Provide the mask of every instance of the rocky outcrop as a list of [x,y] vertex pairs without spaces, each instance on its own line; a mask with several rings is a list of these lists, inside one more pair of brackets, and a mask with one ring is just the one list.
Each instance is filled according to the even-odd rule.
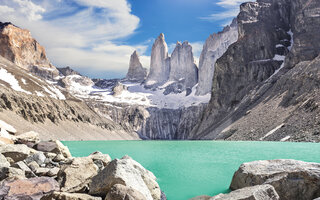
[[59,189],[59,185],[53,178],[45,177],[34,177],[36,178],[32,178],[23,180],[24,179],[9,181],[5,181],[0,187],[0,196],[4,199],[26,199],[35,200],[40,199],[44,196],[53,192],[54,191],[58,191]]
[[235,190],[250,186],[268,184],[272,185],[275,189],[280,198],[284,200],[311,200],[315,198],[320,196],[320,164],[316,163],[311,163],[293,160],[272,160],[268,161],[256,161],[242,164],[233,177],[230,187],[233,190]]
[[151,57],[150,70],[145,83],[146,87],[157,86],[158,86],[164,83],[168,80],[170,71],[170,59],[168,56],[168,49],[167,45],[165,41],[164,35],[162,32],[155,41],[152,47]]
[[57,179],[61,186],[61,191],[66,192],[80,192],[80,193],[87,190],[90,182],[93,177],[97,175],[98,171],[98,167],[94,164],[93,160],[89,157],[84,157],[86,158],[74,158],[71,164],[69,164],[62,166],[57,176]]
[[[320,6],[318,1],[297,0],[285,1],[260,0],[254,3],[245,3],[241,5],[241,11],[237,18],[239,30],[239,40],[230,46],[226,52],[216,63],[212,91],[212,97],[207,109],[202,117],[201,122],[193,131],[193,138],[211,139],[250,140],[276,140],[307,141],[319,141],[319,137],[313,134],[318,125],[317,120],[301,123],[300,119],[306,118],[311,119],[317,115],[315,105],[319,102],[318,97],[319,83],[318,68],[318,56],[320,52],[319,33],[313,28],[320,25],[320,17],[317,10]],[[301,112],[304,102],[309,102],[314,109],[311,113],[306,111]],[[305,82],[305,76],[310,77],[310,82]],[[297,55],[296,50],[302,54]],[[315,44],[309,45],[311,41]],[[296,85],[302,88],[297,89]]]
[[112,89],[113,92],[113,96],[117,96],[122,94],[123,91],[127,91],[128,88],[126,88],[128,87],[119,82],[117,82],[117,83]]
[[59,68],[57,68],[59,71],[63,76],[76,75],[81,75],[80,73],[72,69],[68,66],[67,67]]
[[138,56],[137,51],[134,51],[130,58],[129,68],[126,77],[126,79],[133,82],[143,82],[145,79],[147,75],[147,69],[143,67],[140,61]]
[[231,44],[237,41],[238,37],[238,32],[237,21],[238,20],[234,19],[231,24],[225,27],[222,32],[215,33],[209,36],[204,44],[203,49],[200,56],[199,65],[199,83],[197,87],[196,95],[204,95],[211,92],[213,76],[214,72],[214,67],[216,60],[222,56],[226,51]]
[[[113,190],[125,190],[131,197],[135,190],[139,192],[144,196],[146,200],[160,200],[161,196],[160,188],[156,181],[156,178],[153,173],[145,169],[138,163],[127,156],[126,156],[121,159],[116,159],[110,162],[105,169],[98,173],[98,175],[93,178],[91,183],[89,187],[89,194],[93,195],[104,196],[113,196],[116,192]],[[114,185],[119,184],[127,186],[126,188],[118,189],[120,188]],[[129,186],[134,190],[127,190]]]
[[161,139],[165,140],[180,139],[187,139],[191,137],[190,133],[198,122],[198,121],[206,107],[206,104],[201,104],[196,106],[184,107],[177,109],[172,109],[152,107],[148,107],[136,105],[116,104],[111,105],[109,104],[103,104],[94,102],[90,102],[89,105],[94,109],[96,109],[103,114],[110,117],[113,121],[121,125],[127,131],[134,131],[138,133],[141,138],[148,139]]
[[[76,200],[80,199],[87,200],[99,200],[103,198],[115,200],[118,199],[132,199],[160,200],[163,195],[153,173],[147,170],[137,162],[127,156],[112,161],[109,155],[99,152],[95,152],[86,157],[75,157],[65,154],[70,150],[59,141],[41,141],[33,140],[34,144],[31,149],[25,145],[17,144],[9,145],[1,144],[0,163],[0,199],[8,199],[53,200]],[[17,155],[24,155],[27,148],[28,152],[27,157],[23,156],[16,160],[10,152],[13,152],[13,148]],[[46,143],[49,148],[44,148]],[[94,196],[88,195],[89,192]],[[21,152],[16,151],[21,150]]]
[[0,23],[0,55],[14,63],[20,67],[32,72],[40,76],[48,79],[52,79],[59,75],[59,71],[50,63],[46,56],[45,49],[34,39],[32,37],[29,31],[15,26],[10,23]]
[[185,80],[184,83],[184,88],[188,88],[191,89],[194,85],[198,83],[198,69],[194,62],[194,59],[192,51],[192,46],[186,41],[182,44],[179,42],[177,42],[176,46],[171,56],[170,63],[170,70],[169,81],[178,81]]
[[233,191],[228,194],[220,194],[216,196],[209,198],[211,197],[204,198],[206,197],[198,197],[191,199],[194,200],[278,200],[280,199],[278,195],[273,186],[267,184],[265,185],[259,185],[250,187],[246,187],[238,190]]

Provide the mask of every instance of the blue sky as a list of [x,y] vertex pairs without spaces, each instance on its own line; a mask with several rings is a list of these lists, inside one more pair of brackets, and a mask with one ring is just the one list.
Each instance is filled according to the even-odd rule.
[[0,21],[9,21],[23,28],[29,29],[34,37],[46,48],[47,55],[52,63],[58,67],[70,66],[85,75],[95,78],[120,78],[125,76],[128,66],[130,54],[137,49],[142,63],[145,67],[149,67],[151,49],[153,41],[160,33],[164,33],[169,48],[169,52],[173,50],[176,42],[188,40],[193,47],[195,57],[198,59],[204,42],[209,35],[219,31],[237,15],[240,3],[245,2],[244,0],[0,0]]

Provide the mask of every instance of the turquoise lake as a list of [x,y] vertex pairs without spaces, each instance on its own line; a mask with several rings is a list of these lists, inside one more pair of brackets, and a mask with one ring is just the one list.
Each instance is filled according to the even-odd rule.
[[73,156],[79,157],[86,156],[95,151],[100,151],[108,154],[113,158],[120,158],[127,154],[140,163],[147,169],[154,173],[161,188],[167,195],[168,200],[186,200],[199,195],[208,195],[212,196],[221,193],[228,192],[228,188],[234,172],[237,170],[241,163],[257,160],[278,159],[294,159],[311,162],[316,162],[320,163],[320,144],[316,143],[256,142],[236,142],[214,141],[65,141],[64,144],[68,146]]

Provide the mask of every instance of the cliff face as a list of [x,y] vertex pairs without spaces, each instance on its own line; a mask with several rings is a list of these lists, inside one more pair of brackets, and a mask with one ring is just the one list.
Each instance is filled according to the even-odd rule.
[[[286,135],[293,140],[313,140],[305,134],[300,134],[301,138],[289,134],[306,129],[311,132],[318,122],[312,121],[313,125],[306,125],[297,126],[297,109],[311,97],[311,105],[319,101],[316,92],[319,88],[318,81],[317,57],[320,52],[320,38],[319,29],[315,28],[320,26],[319,1],[295,0],[288,1],[284,0],[259,0],[254,3],[245,3],[240,6],[241,10],[237,18],[239,29],[239,38],[236,43],[232,44],[221,58],[217,60],[213,79],[212,96],[209,105],[202,118],[201,123],[193,130],[194,138],[217,139],[215,138],[231,139],[274,140]],[[303,80],[303,76],[312,76],[313,81],[307,82]],[[297,90],[296,85],[301,85],[302,92]],[[292,98],[296,99],[299,92],[299,101],[291,101]],[[313,113],[303,113],[307,116],[313,117]],[[310,95],[310,88],[314,89]],[[247,134],[245,134],[244,126],[246,128]],[[295,74],[299,71],[304,73]]]
[[200,117],[206,106],[205,104],[201,104],[197,106],[193,106],[184,108],[173,109],[150,107],[141,106],[137,105],[115,104],[103,104],[96,102],[89,102],[90,107],[97,110],[106,116],[108,116],[115,122],[121,125],[126,131],[131,132],[137,132],[141,138],[146,139],[171,140],[182,140],[190,138],[190,133]]
[[34,39],[32,37],[29,31],[25,29],[21,29],[9,23],[0,23],[0,55],[14,63],[18,66],[36,74],[40,76],[48,79],[52,79],[60,74],[58,71],[49,61],[46,56],[45,49]]
[[213,34],[208,37],[204,45],[200,56],[199,65],[199,83],[197,88],[196,95],[204,95],[211,92],[212,85],[212,81],[214,72],[214,67],[216,60],[222,56],[231,44],[237,41],[238,37],[238,32],[237,21],[238,20],[234,19],[231,24],[231,25],[224,28],[223,31],[216,34]]
[[145,79],[147,75],[147,69],[143,68],[143,67],[139,59],[138,55],[136,51],[134,51],[130,58],[129,68],[126,77],[126,79],[133,82],[143,82]]
[[168,80],[170,71],[170,61],[168,55],[168,49],[167,45],[165,41],[164,34],[160,34],[154,43],[152,47],[151,57],[150,70],[148,77],[147,77],[145,85],[148,87],[149,86],[158,86],[164,83]]
[[198,83],[198,69],[196,65],[194,63],[194,59],[191,45],[187,42],[183,42],[183,45],[179,42],[178,42],[171,56],[170,63],[171,68],[170,70],[169,81],[180,81],[184,79],[184,87],[187,88],[191,88],[196,84]]

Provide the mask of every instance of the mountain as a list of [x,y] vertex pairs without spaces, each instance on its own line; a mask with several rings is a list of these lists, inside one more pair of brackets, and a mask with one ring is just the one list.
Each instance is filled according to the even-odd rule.
[[168,49],[167,45],[165,41],[164,35],[162,32],[155,41],[152,47],[151,57],[150,70],[146,80],[145,85],[148,87],[158,86],[163,84],[168,80],[170,71],[170,59],[168,55]]
[[126,78],[128,81],[137,82],[143,82],[145,79],[147,75],[147,69],[143,67],[140,61],[138,56],[137,51],[134,51],[130,58],[129,67],[126,77]]
[[46,56],[45,49],[33,38],[28,30],[19,28],[14,25],[10,23],[0,23],[0,55],[5,58],[14,63],[18,66],[31,72],[47,79],[53,79],[59,75],[59,71],[50,63]]
[[[58,72],[55,67],[51,65],[44,54],[45,50],[35,40],[31,38],[29,31],[17,27],[9,23],[1,23],[2,34],[0,35],[1,47],[0,54],[7,57],[0,56],[0,119],[14,125],[19,132],[35,131],[39,132],[42,139],[56,139],[73,140],[120,139],[139,139],[139,136],[133,132],[127,132],[118,124],[91,108],[80,98],[76,97],[69,92],[69,88],[59,86],[58,82],[67,84],[70,77],[79,75],[71,75],[65,77],[57,76]],[[36,67],[39,71],[33,71]]]
[[216,62],[210,101],[208,106],[201,118],[201,122],[193,130],[191,138],[197,139],[257,140],[296,141],[319,141],[319,106],[320,101],[319,94],[320,69],[319,65],[320,41],[320,16],[319,11],[320,1],[300,0],[259,0],[255,2],[244,3],[240,7],[240,12],[237,18],[239,33],[239,38]]
[[231,24],[225,27],[221,32],[210,35],[207,39],[204,45],[200,56],[199,65],[199,83],[197,87],[196,95],[204,95],[210,93],[212,86],[212,82],[214,71],[214,67],[216,60],[222,56],[226,51],[231,44],[237,41],[238,37],[238,30],[237,21],[238,20],[234,19]]

